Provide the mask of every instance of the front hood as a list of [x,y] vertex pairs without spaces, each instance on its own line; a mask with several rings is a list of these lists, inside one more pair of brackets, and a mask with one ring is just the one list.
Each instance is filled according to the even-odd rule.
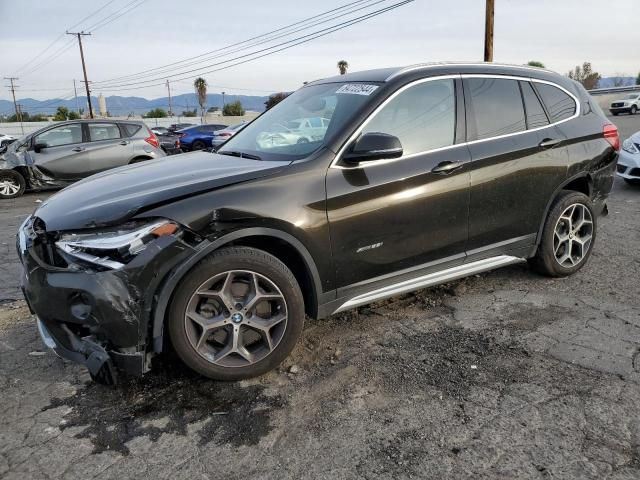
[[290,162],[259,161],[202,152],[170,156],[114,169],[92,176],[70,186],[46,200],[33,214],[44,220],[47,231],[73,230],[121,223],[142,210],[180,198],[213,190],[231,184],[249,180],[271,174],[287,166]]

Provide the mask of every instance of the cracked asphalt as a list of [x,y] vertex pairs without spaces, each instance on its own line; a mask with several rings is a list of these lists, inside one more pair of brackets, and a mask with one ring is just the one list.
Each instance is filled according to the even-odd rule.
[[[617,180],[609,202],[610,216],[599,219],[599,235],[589,264],[576,275],[561,280],[537,276],[522,264],[398,297],[306,325],[303,339],[283,367],[256,380],[218,384],[191,373],[170,355],[158,359],[153,372],[141,380],[129,380],[115,389],[93,384],[84,370],[45,351],[24,302],[19,299],[17,262],[12,237],[19,223],[46,195],[33,194],[0,204],[0,304],[0,477],[4,479],[239,478],[402,479],[407,478],[640,479],[640,218],[640,190]],[[615,118],[625,137],[640,128],[639,116]]]

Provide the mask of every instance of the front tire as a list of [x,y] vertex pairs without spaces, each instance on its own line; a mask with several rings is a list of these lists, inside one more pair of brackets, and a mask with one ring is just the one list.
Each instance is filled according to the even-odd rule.
[[562,277],[572,275],[585,265],[592,251],[596,236],[596,217],[589,197],[579,192],[564,191],[557,198],[551,208],[545,222],[541,241],[536,254],[530,261],[532,268],[542,274],[554,277]]
[[170,339],[178,355],[186,365],[204,376],[217,380],[231,381],[259,376],[277,367],[291,352],[302,332],[304,320],[304,302],[300,288],[293,274],[279,259],[263,251],[247,247],[229,247],[217,251],[195,266],[180,283],[172,299],[167,320]]
[[635,115],[637,112],[637,107],[634,105],[633,105],[630,110],[630,114],[633,115]]
[[14,170],[2,170],[0,173],[0,199],[12,199],[20,196],[25,192],[26,184],[24,177],[18,172]]
[[203,150],[205,147],[206,149],[206,144],[204,142],[200,141],[194,141],[192,145],[192,151],[201,150]]

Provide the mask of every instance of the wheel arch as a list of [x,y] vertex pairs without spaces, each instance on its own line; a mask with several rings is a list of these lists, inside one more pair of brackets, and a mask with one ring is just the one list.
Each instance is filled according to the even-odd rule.
[[546,219],[553,204],[556,199],[561,192],[566,190],[580,192],[592,199],[593,187],[593,181],[590,175],[586,172],[582,172],[567,179],[556,188],[546,205],[540,224],[539,229],[537,233],[534,253],[540,243]]
[[179,283],[197,263],[213,252],[227,246],[250,246],[270,253],[287,265],[292,271],[300,285],[303,295],[305,306],[305,313],[313,318],[317,317],[319,299],[322,292],[321,280],[313,258],[307,249],[297,238],[283,231],[269,228],[256,227],[235,231],[208,243],[198,249],[197,253],[168,276],[157,292],[157,299],[151,319],[152,323],[151,332],[154,352],[159,352],[163,351],[163,334],[168,306]]

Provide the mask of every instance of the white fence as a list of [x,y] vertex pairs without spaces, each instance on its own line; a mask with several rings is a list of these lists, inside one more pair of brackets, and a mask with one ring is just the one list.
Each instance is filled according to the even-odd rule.
[[[0,133],[18,137],[29,134],[44,127],[58,123],[53,121],[46,121],[44,122],[23,122],[22,129],[19,122],[0,122]],[[173,117],[152,119],[139,117],[110,117],[107,119],[120,120],[129,120],[144,121],[149,127],[162,126],[167,127],[172,124],[179,123],[186,123],[201,124],[201,117],[189,117],[175,116]],[[218,123],[227,125],[231,125],[243,121],[249,121],[255,118],[260,113],[256,112],[246,112],[245,116],[224,116],[214,113],[208,113],[205,119],[205,123]]]

